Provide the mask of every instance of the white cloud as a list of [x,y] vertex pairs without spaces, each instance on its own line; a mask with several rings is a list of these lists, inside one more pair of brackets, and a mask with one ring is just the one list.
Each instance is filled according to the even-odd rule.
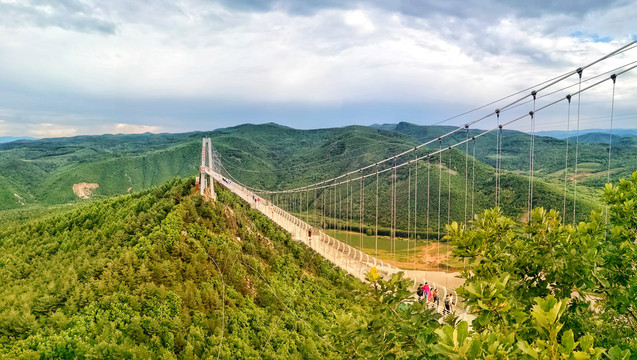
[[[273,105],[304,104],[311,106],[335,106],[352,103],[431,104],[441,107],[459,104],[464,109],[481,104],[580,66],[629,41],[629,30],[637,8],[634,3],[600,8],[582,17],[581,13],[533,11],[538,16],[523,18],[524,11],[485,16],[487,11],[471,4],[457,12],[476,13],[476,18],[461,18],[454,15],[454,10],[396,9],[369,5],[339,9],[317,7],[296,13],[272,6],[264,6],[268,11],[239,11],[197,0],[187,0],[179,3],[159,3],[150,10],[128,2],[114,2],[110,5],[77,3],[78,8],[68,16],[74,20],[73,26],[63,26],[64,9],[58,6],[38,8],[12,20],[0,15],[0,84],[10,84],[30,98],[53,93],[69,103],[66,111],[75,112],[83,96],[115,103],[121,99],[132,102],[171,99],[240,104],[264,103]],[[101,110],[84,110],[83,114],[65,114],[50,107],[36,110],[54,114],[43,120],[31,108],[21,108],[21,118],[33,123],[66,124],[60,133],[131,132],[159,131],[168,127],[138,110],[130,121],[147,125],[118,124],[122,120]],[[596,42],[586,37],[593,34],[615,38],[610,43]],[[637,56],[615,58],[609,64],[615,66]],[[634,99],[637,93],[633,87],[621,95]],[[586,34],[580,37],[569,36],[578,30]],[[16,105],[0,100],[0,106]],[[420,15],[411,17],[410,10]]]
[[161,132],[162,128],[161,126],[143,125],[119,123],[110,126],[106,126],[105,129],[111,129],[110,131],[108,130],[104,131],[107,133],[112,133],[133,134],[144,133],[148,132],[153,133],[157,133]]
[[69,137],[73,136],[78,135],[78,129],[72,127],[59,124],[47,123],[42,123],[38,124],[34,124],[29,126],[28,135],[33,137],[40,138],[65,137]]

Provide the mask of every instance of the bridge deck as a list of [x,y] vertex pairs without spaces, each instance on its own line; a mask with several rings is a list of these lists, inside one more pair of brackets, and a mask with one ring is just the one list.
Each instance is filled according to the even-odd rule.
[[[219,183],[223,185],[291,234],[294,240],[302,242],[322,256],[351,275],[366,282],[365,274],[375,267],[382,276],[387,277],[399,272],[404,272],[405,276],[413,281],[412,289],[415,293],[416,284],[428,282],[432,288],[439,288],[440,304],[448,293],[456,294],[446,287],[435,283],[423,276],[421,271],[404,270],[363,252],[328,235],[323,231],[308,224],[234,182],[227,181],[218,173],[206,168],[206,172],[210,175]],[[462,319],[470,322],[475,317],[460,306],[456,306],[456,314]],[[444,310],[443,306],[439,305],[435,308],[441,314]],[[454,302],[458,305],[458,299],[455,295]],[[310,228],[313,236],[308,237]],[[258,197],[261,201],[253,201]]]

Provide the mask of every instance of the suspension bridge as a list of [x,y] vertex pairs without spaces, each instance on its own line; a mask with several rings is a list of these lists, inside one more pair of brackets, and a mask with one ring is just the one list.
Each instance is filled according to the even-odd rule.
[[[469,118],[463,125],[427,140],[415,147],[330,178],[299,187],[280,190],[260,189],[240,183],[226,168],[214,149],[210,138],[203,138],[202,155],[199,182],[202,195],[215,196],[214,181],[229,189],[291,234],[293,239],[302,242],[322,256],[351,275],[365,281],[365,274],[375,267],[382,276],[391,276],[402,271],[415,285],[427,283],[438,290],[441,300],[451,294],[456,305],[456,314],[463,320],[472,320],[471,309],[466,308],[454,290],[460,283],[453,272],[440,265],[449,250],[440,251],[444,244],[445,225],[455,222],[468,225],[475,215],[484,208],[509,206],[515,201],[526,201],[525,221],[531,221],[532,210],[539,206],[558,208],[565,223],[569,216],[573,224],[584,217],[577,185],[583,175],[587,155],[580,152],[580,127],[587,101],[581,97],[590,94],[588,102],[607,107],[608,113],[595,125],[606,125],[609,141],[602,143],[607,154],[604,174],[606,182],[615,180],[618,172],[612,171],[613,151],[613,121],[616,115],[617,84],[624,79],[634,87],[634,77],[627,76],[637,67],[637,61],[627,61],[627,53],[637,47],[635,40],[583,66],[460,115]],[[546,188],[545,181],[537,176],[536,130],[559,123],[564,124],[568,135],[560,145],[563,152],[552,156],[563,159],[563,165],[553,178],[559,178],[561,189],[551,198],[537,189]],[[507,159],[507,130],[518,130],[528,134],[526,144],[515,144],[529,151],[524,164],[503,164]],[[491,167],[486,167],[476,160],[476,152],[492,160]],[[419,252],[419,244],[438,251],[433,254]],[[387,243],[389,249],[379,248],[379,241]],[[490,107],[494,109],[482,115],[474,115]],[[438,267],[432,270],[431,262]]]

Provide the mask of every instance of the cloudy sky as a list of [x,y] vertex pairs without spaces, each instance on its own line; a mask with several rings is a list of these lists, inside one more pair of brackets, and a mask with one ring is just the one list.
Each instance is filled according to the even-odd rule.
[[[212,129],[246,123],[274,122],[298,128],[312,128],[407,121],[419,124],[431,124],[547,80],[588,63],[637,38],[637,3],[633,1],[572,1],[468,1],[383,0],[361,1],[322,0],[312,1],[206,0],[104,1],[82,0],[0,0],[0,136],[58,137],[85,134],[150,132],[181,132]],[[629,72],[617,80],[614,127],[637,128],[637,77]],[[582,96],[581,128],[604,127],[610,113],[612,83],[608,82]],[[584,71],[584,80],[637,60],[637,47]],[[548,109],[535,130],[561,129],[566,127],[566,105]],[[577,84],[576,75],[559,86]],[[447,122],[454,124],[471,120],[467,117]],[[516,109],[528,112],[530,103]]]

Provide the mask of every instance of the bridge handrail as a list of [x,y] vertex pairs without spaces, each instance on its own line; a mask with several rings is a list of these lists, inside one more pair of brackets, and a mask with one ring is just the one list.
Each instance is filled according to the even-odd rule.
[[[268,211],[275,212],[280,216],[284,218],[294,226],[304,230],[315,229],[315,234],[321,242],[325,243],[348,259],[344,268],[347,272],[354,273],[349,266],[349,260],[353,260],[361,264],[357,273],[359,279],[365,280],[362,273],[364,266],[372,267],[375,266],[379,272],[390,276],[401,271],[408,277],[414,281],[414,287],[418,282],[423,283],[427,282],[436,288],[442,289],[443,293],[441,298],[445,298],[448,293],[455,294],[455,299],[454,303],[458,304],[458,299],[457,294],[449,291],[446,287],[426,279],[426,277],[418,276],[414,271],[404,270],[366,253],[363,252],[333,237],[326,233],[322,229],[314,227],[279,207],[253,193],[244,187],[233,182],[226,182],[220,174],[206,168],[206,172],[214,178],[219,183],[225,186],[250,204],[250,197],[257,199],[255,208],[267,216],[269,216]],[[335,256],[331,260],[328,251],[321,251],[321,255],[325,257],[337,266],[343,267],[337,263]],[[317,248],[311,246],[310,241],[306,236],[299,236],[300,240],[318,252]],[[462,310],[461,317],[468,318],[470,309],[464,309],[457,307],[457,309]],[[363,254],[367,259],[363,262]],[[326,241],[324,239],[331,241],[332,245]]]

